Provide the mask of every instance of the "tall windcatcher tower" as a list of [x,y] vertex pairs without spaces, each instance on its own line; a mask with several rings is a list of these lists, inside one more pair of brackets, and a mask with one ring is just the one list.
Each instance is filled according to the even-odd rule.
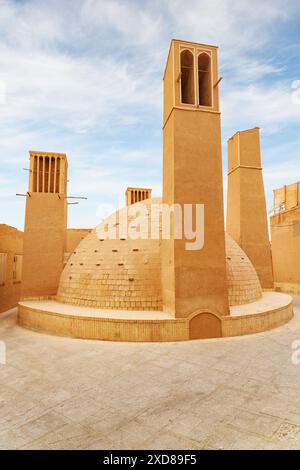
[[228,189],[227,212],[227,231],[240,246],[250,259],[256,270],[262,287],[266,289],[273,288],[273,275],[271,251],[269,238],[266,203],[261,161],[260,140],[260,132],[259,128],[252,129],[238,132],[228,140]]
[[26,198],[26,213],[25,218],[24,241],[22,296],[23,298],[55,295],[63,267],[67,222],[67,158],[65,154],[50,153],[30,151],[29,189]]
[[219,81],[217,51],[217,47],[182,41],[173,40],[171,44],[164,76],[163,150],[163,202],[169,205],[178,204],[183,208],[185,204],[204,204],[204,246],[201,250],[190,251],[186,249],[186,239],[176,239],[171,233],[171,240],[164,240],[162,254],[162,276],[164,308],[178,317],[186,317],[197,313],[209,312],[220,317],[229,313],[225,257],[225,238],[223,204],[221,136],[218,85]]

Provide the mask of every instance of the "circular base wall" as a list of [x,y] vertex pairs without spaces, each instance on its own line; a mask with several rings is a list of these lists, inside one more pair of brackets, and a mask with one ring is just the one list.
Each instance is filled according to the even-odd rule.
[[293,317],[292,299],[289,295],[270,292],[265,292],[261,300],[244,305],[231,308],[230,315],[221,318],[210,312],[199,311],[187,318],[174,319],[167,313],[159,312],[103,310],[67,305],[51,300],[25,300],[19,303],[18,310],[18,322],[23,327],[52,334],[77,338],[132,342],[169,342],[186,340],[236,336],[257,333],[278,327],[286,323]]

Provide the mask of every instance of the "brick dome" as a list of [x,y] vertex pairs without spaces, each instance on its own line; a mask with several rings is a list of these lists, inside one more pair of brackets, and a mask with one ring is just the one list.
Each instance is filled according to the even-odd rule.
[[227,273],[228,289],[229,305],[232,306],[241,305],[253,302],[261,298],[262,296],[262,291],[259,279],[255,269],[248,257],[241,248],[232,238],[229,234],[226,234],[226,263]]
[[[162,310],[161,273],[161,242],[150,238],[137,240],[122,238],[122,233],[115,239],[102,238],[97,227],[84,238],[70,257],[62,273],[57,294],[57,300],[69,304],[102,308],[129,310]],[[234,240],[226,234],[226,258],[229,294],[229,302],[231,306],[249,303],[259,299],[262,294],[261,287],[255,270],[249,259]],[[119,231],[116,212],[100,224],[100,230],[110,226],[110,231]],[[159,203],[161,199],[150,199],[142,202],[149,208],[152,203]],[[160,231],[158,216],[151,224],[155,224]],[[125,213],[123,208],[119,213],[119,217]],[[150,217],[150,210],[143,220]],[[129,219],[127,223],[136,223]]]

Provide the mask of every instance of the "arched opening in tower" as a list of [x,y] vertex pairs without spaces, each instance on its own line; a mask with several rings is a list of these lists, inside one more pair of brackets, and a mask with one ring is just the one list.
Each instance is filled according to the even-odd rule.
[[195,104],[195,98],[194,75],[194,57],[192,53],[188,50],[183,50],[180,55],[181,69],[181,102],[184,104]]
[[205,53],[201,53],[198,57],[198,81],[199,103],[200,106],[212,106],[212,95],[211,72],[211,60],[209,55]]

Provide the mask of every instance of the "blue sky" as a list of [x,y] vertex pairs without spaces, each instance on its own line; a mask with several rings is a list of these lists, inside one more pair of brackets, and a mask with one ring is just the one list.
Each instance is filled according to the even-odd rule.
[[0,155],[1,161],[0,184],[0,221],[22,229],[24,220],[24,198],[16,197],[15,192],[26,192],[28,175],[22,168],[28,166],[29,149],[67,153],[69,162],[69,195],[87,196],[88,200],[69,208],[69,227],[92,227],[98,223],[103,213],[122,203],[126,186],[152,187],[156,196],[161,194],[162,150],[162,77],[170,40],[176,38],[219,45],[220,73],[224,78],[220,86],[221,99],[224,177],[224,188],[226,194],[227,140],[235,131],[257,126],[262,128],[262,153],[268,208],[272,206],[272,189],[300,179],[300,101],[292,87],[294,81],[300,80],[300,4],[298,0],[229,0],[122,0],[0,0]]

